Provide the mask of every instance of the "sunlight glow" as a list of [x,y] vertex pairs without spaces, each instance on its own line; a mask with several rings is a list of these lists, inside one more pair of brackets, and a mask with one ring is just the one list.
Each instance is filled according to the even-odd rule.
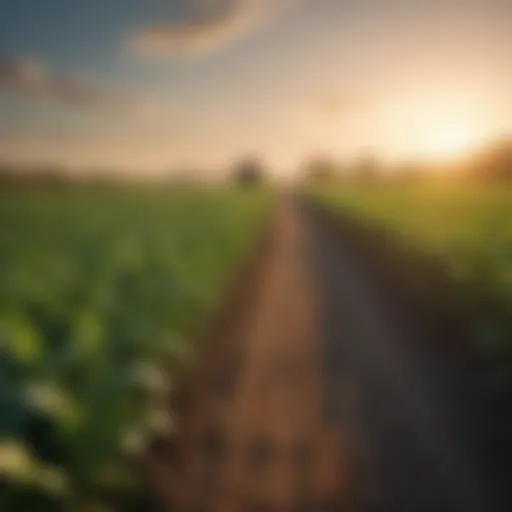
[[477,145],[478,138],[470,126],[462,125],[459,126],[455,123],[451,125],[447,124],[434,129],[430,137],[426,138],[425,143],[425,156],[447,158],[462,156],[474,149]]
[[388,142],[398,155],[403,155],[430,160],[458,159],[472,152],[490,137],[492,124],[488,109],[476,93],[456,94],[447,90],[441,91],[415,91],[406,96],[397,96],[381,114],[382,119],[390,119],[386,126],[389,133]]

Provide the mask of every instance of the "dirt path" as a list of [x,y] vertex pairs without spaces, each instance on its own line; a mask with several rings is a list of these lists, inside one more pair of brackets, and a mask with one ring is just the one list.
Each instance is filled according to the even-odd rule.
[[[292,203],[287,201],[279,209],[268,254],[255,287],[249,311],[240,313],[244,319],[226,327],[217,357],[213,354],[207,358],[196,388],[190,398],[191,406],[179,428],[177,443],[179,455],[177,475],[172,476],[174,486],[169,487],[170,501],[178,511],[205,510],[211,511],[322,510],[338,510],[336,502],[345,479],[340,454],[341,440],[339,431],[327,429],[323,422],[322,351],[312,278],[309,269],[307,249],[310,243],[309,236]],[[162,486],[169,485],[163,476]]]
[[162,449],[154,476],[161,500],[169,510],[184,511],[304,511],[463,512],[496,510],[469,449],[476,433],[471,429],[471,417],[456,392],[457,377],[429,354],[416,351],[417,338],[428,335],[413,319],[401,320],[391,297],[383,297],[368,280],[356,257],[311,213],[289,199],[280,206],[267,254],[250,291],[252,300],[240,306],[236,319],[225,324],[212,342],[178,423],[175,449],[167,455]]

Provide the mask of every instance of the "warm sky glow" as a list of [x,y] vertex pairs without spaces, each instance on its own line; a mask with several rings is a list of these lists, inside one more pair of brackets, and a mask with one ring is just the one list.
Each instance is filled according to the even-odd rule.
[[460,156],[473,149],[477,146],[476,141],[471,131],[471,127],[453,124],[454,125],[446,124],[435,129],[430,138],[426,138],[425,145],[425,152],[426,156],[441,157],[455,157]]
[[489,140],[501,134],[499,124],[494,122],[494,116],[485,99],[479,91],[472,91],[469,87],[464,93],[452,94],[448,88],[444,90],[432,91],[417,91],[409,90],[393,100],[381,117],[388,119],[388,137],[381,151],[391,157],[406,157],[432,159],[450,159],[459,157],[478,148]]
[[33,162],[60,162],[77,167],[102,166],[144,170],[197,167],[214,172],[245,153],[259,153],[276,169],[289,169],[313,152],[328,152],[345,160],[369,149],[384,158],[419,157],[440,158],[457,156],[491,138],[512,133],[512,32],[510,28],[512,2],[505,0],[256,0],[95,0],[86,3],[64,0],[0,0],[0,158]]

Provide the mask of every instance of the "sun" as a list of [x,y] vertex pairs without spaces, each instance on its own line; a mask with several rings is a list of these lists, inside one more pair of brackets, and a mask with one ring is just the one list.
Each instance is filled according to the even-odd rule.
[[458,125],[456,123],[449,125],[441,125],[432,130],[431,134],[426,138],[424,151],[428,156],[435,157],[449,158],[463,156],[472,150],[477,145],[477,138],[475,133],[466,125]]
[[401,95],[396,94],[383,111],[389,120],[386,126],[387,133],[386,138],[396,150],[396,154],[402,154],[415,158],[440,161],[462,159],[474,152],[487,138],[489,127],[489,111],[476,95],[459,91],[453,92],[444,89],[439,91],[431,90],[410,91]]

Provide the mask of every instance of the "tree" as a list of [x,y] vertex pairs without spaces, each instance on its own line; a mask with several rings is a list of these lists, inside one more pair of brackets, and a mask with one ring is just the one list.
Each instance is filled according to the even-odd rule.
[[233,179],[234,183],[241,187],[246,188],[254,187],[260,185],[264,180],[265,176],[264,167],[262,163],[259,159],[251,157],[252,158],[246,158],[238,162],[235,166],[232,179]]
[[512,140],[504,140],[493,144],[476,156],[471,167],[471,173],[475,178],[487,181],[500,182],[512,182]]
[[370,153],[366,153],[360,157],[355,166],[353,175],[356,181],[363,183],[373,183],[377,182],[381,179],[382,175],[382,168],[379,161],[376,156]]
[[321,183],[331,181],[336,178],[337,170],[337,166],[335,162],[328,157],[323,156],[321,157],[315,157],[310,159],[305,168],[305,179],[310,182],[317,183]]

